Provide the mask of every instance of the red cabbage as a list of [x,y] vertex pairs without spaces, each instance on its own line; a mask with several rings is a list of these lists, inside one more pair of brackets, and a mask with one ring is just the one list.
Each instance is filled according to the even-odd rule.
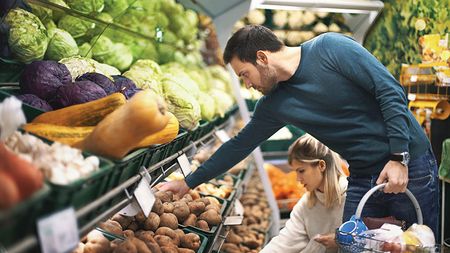
[[35,61],[30,64],[26,66],[22,74],[19,82],[22,94],[33,94],[44,100],[48,101],[54,97],[59,87],[66,85],[71,84],[72,78],[70,73],[66,66],[55,61]]
[[24,95],[19,95],[16,97],[24,103],[37,108],[40,109],[45,112],[53,110],[51,106],[44,100],[40,98],[33,94],[22,94]]
[[95,83],[90,81],[77,81],[72,84],[63,86],[59,88],[54,99],[48,102],[56,109],[66,107],[72,105],[84,103],[98,99],[107,96],[106,92],[99,86]]
[[81,81],[86,80],[91,81],[95,83],[101,87],[108,95],[114,93],[116,90],[115,85],[109,78],[102,74],[93,72],[89,72],[91,73],[86,73],[76,78],[76,81]]

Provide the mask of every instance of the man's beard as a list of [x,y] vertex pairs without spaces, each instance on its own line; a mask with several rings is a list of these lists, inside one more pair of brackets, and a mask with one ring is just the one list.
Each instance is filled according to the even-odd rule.
[[278,83],[277,82],[276,72],[268,67],[269,66],[265,66],[258,64],[257,63],[256,67],[259,72],[260,76],[260,82],[263,89],[263,90],[259,91],[261,92],[265,95],[269,95],[272,91],[276,89]]

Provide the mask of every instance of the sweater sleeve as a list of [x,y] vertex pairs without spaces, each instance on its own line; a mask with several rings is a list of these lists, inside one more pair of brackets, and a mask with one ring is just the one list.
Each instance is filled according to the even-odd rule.
[[186,178],[186,182],[189,187],[193,188],[225,172],[250,154],[255,148],[281,128],[284,124],[265,111],[264,106],[258,103],[253,116],[249,123],[233,138],[225,143],[206,161],[193,173]]
[[307,203],[306,199],[306,195],[304,195],[301,200],[297,203],[291,213],[290,218],[286,223],[285,227],[280,231],[279,235],[273,238],[259,253],[298,253],[321,252],[325,252],[325,247],[310,238],[307,233],[308,229],[306,226],[305,221],[306,217],[303,211]]
[[379,61],[363,47],[351,38],[346,36],[330,33],[322,37],[321,53],[322,59],[327,62],[329,66],[339,74],[341,74],[374,96],[378,103],[384,119],[389,140],[390,152],[394,153],[408,151],[409,137],[409,129],[407,113],[408,112],[406,95],[403,89],[399,83]]

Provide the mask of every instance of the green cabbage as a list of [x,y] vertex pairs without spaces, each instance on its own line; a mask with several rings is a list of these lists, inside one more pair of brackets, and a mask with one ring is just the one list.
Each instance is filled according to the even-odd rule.
[[204,92],[200,92],[199,95],[198,101],[201,109],[201,113],[202,119],[208,121],[212,121],[216,114],[216,107],[215,100],[208,94]]
[[26,63],[43,59],[49,40],[47,34],[47,30],[38,17],[31,13],[21,9],[12,9],[5,18],[6,23],[10,26],[8,41],[8,44],[14,57],[20,61]]
[[[64,12],[59,10],[54,9],[53,12],[53,20],[56,22],[60,20],[64,15]],[[65,2],[64,0],[47,0],[50,2],[66,8],[70,8],[69,7]]]
[[90,44],[86,42],[87,43],[83,43],[80,47],[79,45],[79,55],[86,58],[92,58],[92,53],[91,46]]
[[53,14],[52,10],[48,8],[38,5],[30,3],[29,4],[32,10],[32,13],[38,17],[41,21],[41,22],[45,23],[51,20],[52,20]]
[[201,116],[201,111],[200,106],[194,96],[193,96],[182,87],[176,83],[170,80],[165,79],[167,80],[163,80],[161,84],[163,89],[165,99],[168,105],[169,111],[175,115],[179,122],[181,127],[189,130],[193,130],[198,127]]
[[96,57],[106,55],[114,51],[114,44],[108,37],[104,36],[99,36],[101,37],[95,37],[91,40],[90,44],[93,45],[92,52],[93,58],[97,60]]
[[174,82],[182,87],[193,96],[196,98],[198,98],[200,91],[200,90],[197,84],[181,69],[180,68],[177,72],[175,69],[170,69],[172,70],[166,71],[164,72],[163,76],[163,80],[169,80],[172,82]]
[[58,24],[58,28],[62,29],[68,32],[72,35],[72,37],[76,39],[86,35],[90,29],[94,29],[96,24],[70,15],[66,15],[59,20]]
[[160,84],[160,80],[162,72],[160,66],[155,62],[146,58],[145,60],[139,60],[134,63],[128,71],[123,74],[126,77],[134,81],[137,86],[138,87],[143,89],[147,88],[151,89],[156,93],[161,95],[163,91]]
[[221,117],[223,117],[228,110],[233,106],[234,102],[232,97],[223,91],[218,89],[211,89],[208,94],[214,99],[216,106],[216,114],[220,116]]
[[53,34],[51,38],[45,55],[47,59],[54,60],[58,61],[64,58],[70,57],[78,54],[79,52],[78,46],[72,36],[67,32],[57,28],[49,30],[49,34]]
[[102,11],[104,7],[104,0],[66,0],[67,4],[73,9],[85,14],[88,14]]
[[129,6],[127,0],[106,0],[104,1],[105,5],[105,11],[111,15],[111,16],[116,17],[124,12],[128,7]]
[[131,50],[125,45],[121,43],[116,43],[112,45],[112,50],[105,54],[99,55],[95,55],[95,53],[93,53],[94,59],[104,63],[115,67],[122,71],[128,69],[131,64],[133,60],[133,58]]

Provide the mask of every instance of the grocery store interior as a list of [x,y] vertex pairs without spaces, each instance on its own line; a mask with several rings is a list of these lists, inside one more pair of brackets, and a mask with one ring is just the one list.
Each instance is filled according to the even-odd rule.
[[[450,0],[112,0],[0,0],[0,252],[86,253],[129,252],[148,253],[230,253],[401,252],[450,252]],[[404,92],[404,114],[410,113],[430,143],[437,162],[436,184],[438,188],[434,202],[439,227],[434,232],[422,223],[422,211],[426,213],[409,194],[412,209],[417,215],[417,222],[405,227],[405,221],[381,216],[376,226],[361,217],[361,210],[349,221],[335,215],[316,194],[325,192],[304,179],[290,155],[298,138],[308,138],[315,133],[287,123],[274,134],[251,147],[250,154],[226,171],[182,194],[160,190],[177,182],[195,182],[184,178],[206,171],[204,164],[241,160],[233,157],[249,149],[236,147],[228,157],[213,157],[217,149],[231,150],[235,137],[266,104],[271,94],[258,91],[224,59],[223,54],[230,36],[250,25],[267,27],[286,46],[293,49],[332,33],[343,34],[375,57],[397,81],[392,84]],[[354,171],[341,153],[337,171],[351,177]],[[265,69],[249,62],[259,73],[264,84]],[[313,216],[316,205],[321,205],[322,217]],[[304,207],[313,195],[319,202]],[[343,136],[336,122],[336,138]],[[328,220],[335,223],[325,232]],[[367,198],[359,201],[362,209]]]

